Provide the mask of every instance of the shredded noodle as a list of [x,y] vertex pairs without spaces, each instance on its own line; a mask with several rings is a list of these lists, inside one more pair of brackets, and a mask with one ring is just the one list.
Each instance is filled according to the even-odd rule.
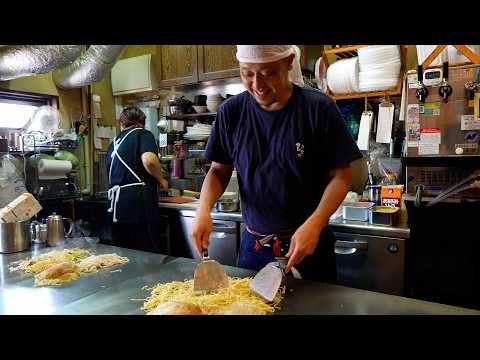
[[[83,273],[97,272],[104,268],[119,264],[123,264],[129,262],[128,258],[120,256],[114,253],[110,254],[93,255],[87,250],[76,248],[71,249],[56,250],[34,257],[30,259],[22,260],[12,264],[10,271],[21,270],[28,274],[36,274],[35,279],[34,286],[57,286],[67,282],[78,280]],[[68,271],[67,273],[48,274],[46,278],[42,272],[62,263],[67,263]]]
[[36,277],[34,285],[35,287],[46,286],[58,286],[63,284],[64,283],[72,281],[79,279],[80,275],[78,272],[71,272],[55,278],[50,278],[42,280],[38,280]]
[[19,267],[14,270],[20,269],[25,271],[25,273],[32,273],[36,274],[41,272],[54,265],[64,262],[73,262],[92,254],[88,251],[83,249],[74,248],[73,249],[55,250],[48,253],[33,257],[30,259],[25,260],[20,263]]
[[[80,269],[80,271],[85,273],[96,272],[103,268],[112,266],[118,264],[123,264],[129,262],[129,259],[126,257],[122,257],[114,253],[110,254],[92,255],[88,257],[81,260],[78,265]],[[119,272],[122,270],[120,269],[115,270],[115,272]]]
[[256,308],[266,313],[271,313],[280,308],[280,304],[282,297],[280,292],[277,293],[272,303],[267,303],[248,288],[252,278],[229,278],[230,286],[227,288],[222,288],[212,292],[207,293],[193,292],[193,280],[186,280],[182,282],[176,281],[163,284],[158,284],[154,287],[148,290],[152,290],[151,296],[147,298],[143,305],[142,309],[148,312],[152,311],[159,305],[170,301],[174,301],[194,304],[200,307],[204,314],[210,314],[221,313],[223,307],[233,304],[247,304]]

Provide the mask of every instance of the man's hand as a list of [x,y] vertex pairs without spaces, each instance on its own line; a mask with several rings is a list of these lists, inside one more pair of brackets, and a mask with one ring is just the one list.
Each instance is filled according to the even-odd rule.
[[297,229],[291,239],[289,250],[286,256],[288,258],[288,262],[284,272],[288,273],[293,266],[301,262],[307,256],[313,254],[315,250],[318,243],[323,226],[320,226],[313,222],[309,222],[308,220]]
[[164,190],[168,189],[168,187],[169,185],[167,180],[163,178],[159,181],[159,185],[160,189]]
[[212,221],[210,212],[204,211],[199,210],[196,215],[195,222],[192,231],[191,235],[195,241],[199,255],[202,256],[203,250],[207,249],[209,244],[209,236],[212,230]]

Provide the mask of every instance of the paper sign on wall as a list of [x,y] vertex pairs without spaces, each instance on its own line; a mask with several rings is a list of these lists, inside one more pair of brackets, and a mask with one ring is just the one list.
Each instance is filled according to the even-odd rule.
[[480,130],[480,119],[475,119],[475,115],[462,115],[461,118],[461,130]]
[[420,130],[420,144],[441,144],[441,129],[437,128],[424,128]]
[[369,149],[370,132],[373,118],[373,112],[371,111],[365,111],[367,112],[363,112],[361,117],[358,137],[357,142],[357,146],[358,146],[360,150],[364,150],[368,151]]
[[408,146],[411,147],[418,146],[418,141],[420,141],[420,129],[419,108],[419,104],[411,104],[407,106],[407,129],[408,133],[407,134]]
[[393,121],[394,111],[394,105],[390,103],[390,106],[380,106],[379,109],[377,128],[376,138],[376,142],[383,143],[390,143],[391,139]]
[[439,116],[440,114],[440,109],[441,103],[439,102],[432,102],[430,103],[426,103],[420,106],[420,114],[421,114],[425,116]]
[[418,154],[421,155],[434,155],[439,154],[439,144],[430,144],[426,143],[426,144],[419,143],[418,146]]

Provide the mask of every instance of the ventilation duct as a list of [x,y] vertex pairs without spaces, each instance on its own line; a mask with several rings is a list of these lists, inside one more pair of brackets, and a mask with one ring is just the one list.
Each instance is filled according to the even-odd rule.
[[10,80],[16,78],[29,76],[47,73],[53,70],[68,66],[79,56],[84,48],[84,45],[12,45],[10,46],[2,46],[0,49],[0,81]]
[[114,65],[126,45],[93,45],[86,51],[69,66],[61,69],[55,70],[53,73],[53,78],[57,87],[64,89],[79,88],[102,80]]

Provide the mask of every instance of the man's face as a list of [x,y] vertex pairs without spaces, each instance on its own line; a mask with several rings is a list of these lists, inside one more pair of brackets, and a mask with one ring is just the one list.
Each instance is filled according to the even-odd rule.
[[247,90],[255,99],[260,106],[267,108],[273,104],[283,99],[290,89],[290,84],[288,78],[288,73],[292,66],[293,55],[286,58],[275,62],[262,64],[248,63],[240,63],[240,74],[243,84]]

